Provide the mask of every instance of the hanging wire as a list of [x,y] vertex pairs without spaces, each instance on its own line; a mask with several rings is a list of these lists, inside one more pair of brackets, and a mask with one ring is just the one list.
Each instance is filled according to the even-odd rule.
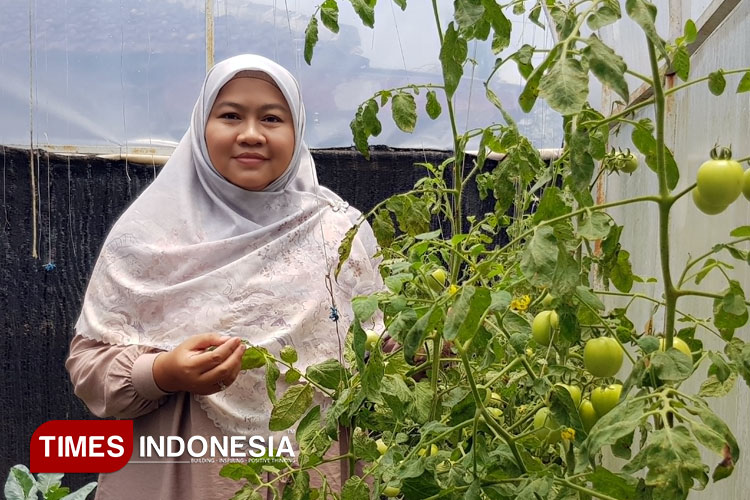
[[[47,262],[47,266],[50,264],[54,265],[52,250],[52,230],[51,225],[52,220],[51,215],[51,206],[52,202],[51,197],[51,191],[50,158],[49,149],[45,152],[46,156],[47,178]],[[49,142],[46,132],[45,137],[49,148]],[[51,270],[46,268],[48,271]]]
[[[71,164],[70,155],[66,155],[67,171],[68,197],[68,229],[67,231],[69,240],[73,253],[75,259],[77,256],[76,246],[74,242],[73,214],[72,205],[71,170]],[[69,95],[69,58],[68,35],[68,0],[64,1],[64,11],[65,17],[64,26],[65,48],[65,63],[66,85],[65,89],[66,95],[66,102],[70,102]],[[70,137],[69,129],[71,124],[66,120],[65,125],[66,137]]]
[[154,180],[156,177],[156,167],[153,152],[153,131],[150,116],[150,66],[152,53],[151,40],[150,19],[151,21],[150,8],[150,0],[147,0],[146,5],[146,18],[147,40],[147,50],[146,85],[147,120],[148,135],[149,141],[149,146],[152,153],[152,173]]
[[213,5],[213,0],[205,0],[205,31],[206,53],[206,73],[214,66],[214,28]]
[[29,99],[29,108],[30,118],[29,122],[30,144],[30,166],[32,201],[32,258],[38,258],[37,219],[37,196],[36,181],[34,159],[34,138],[33,134],[34,122],[34,44],[34,26],[33,22],[34,16],[34,4],[33,0],[29,0]]
[[125,169],[126,175],[129,185],[131,180],[129,173],[128,156],[129,152],[127,127],[126,120],[125,97],[124,78],[124,24],[122,0],[120,0],[119,7],[121,30],[120,72],[121,94],[122,108],[123,130],[125,138]]
[[10,224],[8,216],[8,212],[6,200],[6,150],[4,145],[0,144],[2,148],[3,162],[3,198],[4,220],[4,230],[6,231],[10,229]]

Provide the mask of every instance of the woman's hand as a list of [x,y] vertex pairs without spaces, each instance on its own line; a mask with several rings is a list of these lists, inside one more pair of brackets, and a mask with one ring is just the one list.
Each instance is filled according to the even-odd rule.
[[[176,392],[183,391],[203,395],[213,394],[224,389],[232,384],[240,373],[242,356],[246,348],[239,338],[223,336],[217,333],[206,333],[193,336],[183,342],[173,350],[158,354],[153,365],[153,375],[156,383],[164,392]],[[206,349],[212,346],[216,348],[208,351]]]

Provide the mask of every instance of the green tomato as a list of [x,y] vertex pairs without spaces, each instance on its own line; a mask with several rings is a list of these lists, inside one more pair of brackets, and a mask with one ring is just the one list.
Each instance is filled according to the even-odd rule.
[[580,405],[582,396],[580,388],[576,386],[563,384],[557,384],[560,386],[565,388],[569,393],[577,409]]
[[495,392],[491,392],[490,399],[489,403],[487,404],[497,406],[502,405],[503,401],[501,396],[497,393]]
[[536,436],[550,444],[556,444],[561,438],[561,432],[559,429],[559,424],[550,413],[549,408],[544,407],[537,411],[534,417],[533,424],[534,429],[536,429]]
[[715,215],[720,213],[724,211],[727,207],[727,205],[713,205],[708,203],[699,192],[697,188],[692,189],[692,195],[693,201],[697,208],[704,213],[708,215]]
[[[692,353],[690,348],[686,342],[681,339],[677,337],[673,337],[673,342],[672,347],[680,351],[688,356],[692,359]],[[662,338],[660,340],[660,351],[666,351],[665,347],[666,339]]]
[[366,336],[367,334],[365,345],[365,350],[373,350],[376,346],[379,340],[380,336],[378,333],[373,330],[366,330]]
[[429,453],[428,454],[427,448],[421,448],[418,452],[418,456],[422,457],[427,456],[432,456],[437,454],[439,450],[437,446],[433,443],[430,447]]
[[541,303],[543,307],[548,308],[549,308],[556,298],[555,296],[549,293],[542,299]]
[[503,412],[501,409],[493,407],[488,407],[487,410],[493,417],[496,420],[501,420],[502,416],[503,416]]
[[603,416],[613,409],[617,405],[619,401],[622,389],[622,384],[612,384],[605,388],[596,388],[592,391],[591,398],[591,402],[596,413],[599,417]]
[[282,348],[280,352],[280,356],[281,360],[287,363],[291,364],[295,363],[298,359],[298,355],[296,350],[292,345],[287,345]]
[[384,455],[387,451],[389,447],[385,444],[381,437],[377,440],[376,441],[376,445],[377,449],[380,454],[380,455]]
[[619,156],[619,170],[622,172],[631,174],[637,170],[639,164],[637,158],[631,153],[627,153]]
[[533,320],[532,325],[532,336],[537,343],[541,345],[549,345],[551,341],[552,331],[559,326],[559,319],[557,313],[554,311],[549,311],[545,310],[537,314]]
[[750,169],[749,169],[744,172],[743,177],[743,181],[742,192],[745,198],[750,201]]
[[585,430],[589,432],[598,419],[599,418],[593,405],[591,401],[585,398],[581,403],[578,409],[581,420]]
[[447,275],[446,271],[442,268],[436,268],[430,275],[427,281],[430,287],[433,291],[438,292],[442,291],[446,285]]
[[707,203],[713,206],[728,205],[737,199],[743,188],[743,169],[739,163],[731,159],[731,151],[723,149],[717,153],[717,147],[711,153],[712,159],[703,163],[698,170],[696,182],[701,198]]
[[400,488],[391,486],[388,486],[384,488],[382,492],[384,496],[389,497],[389,498],[398,496],[400,493]]
[[583,354],[585,367],[594,377],[607,377],[615,375],[619,370],[622,365],[623,359],[623,350],[615,339],[608,337],[600,337],[591,339],[585,345]]

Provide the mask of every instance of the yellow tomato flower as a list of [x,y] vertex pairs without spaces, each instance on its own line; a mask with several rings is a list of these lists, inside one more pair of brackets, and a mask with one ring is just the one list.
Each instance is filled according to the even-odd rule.
[[451,284],[449,288],[449,294],[452,295],[456,294],[458,292],[459,288],[459,287],[454,284]]
[[525,295],[517,299],[513,299],[510,305],[511,309],[518,311],[523,311],[527,310],[530,303],[531,299],[529,295]]
[[561,431],[561,437],[566,440],[571,441],[575,439],[575,429],[569,427]]

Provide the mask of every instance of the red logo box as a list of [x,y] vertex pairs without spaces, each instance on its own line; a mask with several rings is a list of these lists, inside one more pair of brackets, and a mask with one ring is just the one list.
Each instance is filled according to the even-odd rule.
[[119,470],[129,461],[133,450],[133,420],[53,420],[40,425],[33,434],[30,445],[30,471],[34,473],[42,472],[49,473],[79,473],[83,472],[106,473]]

